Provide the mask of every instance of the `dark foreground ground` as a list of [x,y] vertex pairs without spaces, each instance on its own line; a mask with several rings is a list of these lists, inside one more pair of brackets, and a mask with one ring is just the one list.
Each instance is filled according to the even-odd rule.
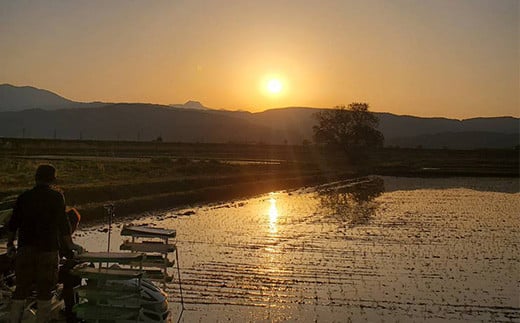
[[519,177],[519,155],[517,150],[480,150],[468,151],[412,149],[383,149],[346,156],[345,154],[313,146],[267,145],[253,144],[196,144],[145,142],[76,141],[29,139],[11,139],[1,138],[0,143],[0,209],[7,209],[16,195],[33,185],[33,173],[39,163],[51,163],[57,167],[59,174],[59,186],[63,191],[68,205],[79,208],[86,221],[103,218],[105,214],[103,206],[108,203],[116,204],[119,216],[159,209],[239,198],[276,190],[294,188],[369,174],[417,177],[472,176]]

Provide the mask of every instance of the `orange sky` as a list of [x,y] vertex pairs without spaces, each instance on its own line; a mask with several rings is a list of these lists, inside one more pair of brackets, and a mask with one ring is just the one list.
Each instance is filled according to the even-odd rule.
[[[374,110],[422,116],[442,116],[460,118],[479,116],[520,115],[519,0],[447,0],[415,1],[410,0],[324,1],[209,1],[158,1],[2,1],[0,5],[0,82],[44,88],[77,101],[179,103],[196,99],[208,107],[257,111],[273,107],[296,106],[330,107],[355,101],[368,101]],[[266,84],[270,77],[277,77],[284,86],[278,95],[267,94]]]

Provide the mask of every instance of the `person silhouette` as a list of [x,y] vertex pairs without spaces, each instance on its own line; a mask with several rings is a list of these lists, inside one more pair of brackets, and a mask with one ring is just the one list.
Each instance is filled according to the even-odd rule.
[[[8,232],[8,254],[12,256],[16,255],[15,262],[16,288],[13,294],[10,315],[11,323],[21,323],[26,298],[30,295],[35,284],[37,295],[37,308],[36,319],[38,323],[50,321],[52,291],[56,285],[58,276],[59,254],[60,246],[66,250],[68,254],[72,254],[73,245],[71,238],[71,228],[66,214],[65,203],[62,193],[51,187],[56,181],[56,169],[51,165],[38,165],[35,176],[35,186],[31,189],[24,192],[18,197],[13,208],[13,212],[7,226]],[[18,236],[17,249],[13,243]]]

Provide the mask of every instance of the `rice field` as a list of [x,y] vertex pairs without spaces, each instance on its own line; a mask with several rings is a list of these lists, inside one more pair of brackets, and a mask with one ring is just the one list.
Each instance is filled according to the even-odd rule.
[[[182,283],[186,310],[182,313],[181,322],[277,322],[281,321],[324,322],[520,322],[520,222],[519,218],[520,196],[517,179],[485,178],[466,178],[430,179],[383,177],[340,182],[288,191],[274,192],[248,199],[219,204],[146,214],[132,222],[177,229]],[[106,234],[101,226],[90,226],[76,233],[75,240],[91,251],[106,250]],[[179,293],[177,284],[167,286],[174,314],[179,314]],[[121,239],[116,228],[112,237],[112,250],[117,250]]]

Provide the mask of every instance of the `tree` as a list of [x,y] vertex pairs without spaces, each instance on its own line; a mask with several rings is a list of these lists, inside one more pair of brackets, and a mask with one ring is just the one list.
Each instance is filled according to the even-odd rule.
[[376,129],[379,122],[378,118],[372,113],[368,111],[369,107],[368,103],[359,103],[355,102],[348,105],[348,108],[344,106],[338,106],[334,109],[317,112],[314,116],[319,123],[313,127],[314,135],[314,140],[318,143],[322,143],[338,147],[348,152],[355,150],[378,147],[383,146],[384,138],[381,132]]

